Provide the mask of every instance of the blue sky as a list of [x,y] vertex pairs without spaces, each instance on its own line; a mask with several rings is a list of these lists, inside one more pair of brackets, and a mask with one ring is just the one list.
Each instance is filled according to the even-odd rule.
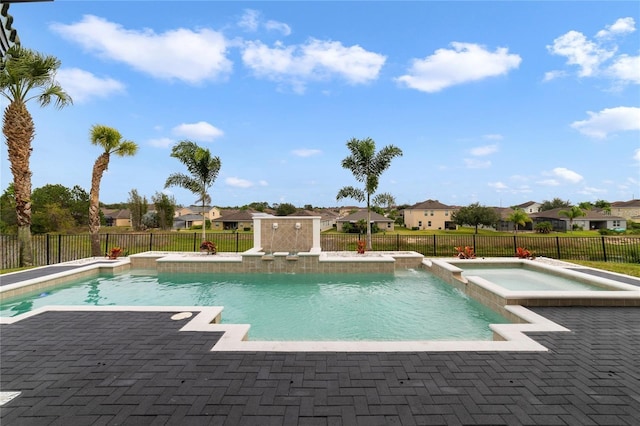
[[[140,146],[136,157],[113,157],[101,184],[101,202],[126,202],[132,188],[148,198],[162,190],[170,173],[187,171],[179,161],[170,157],[171,146],[181,139],[190,139],[222,158],[221,172],[210,193],[213,205],[232,206],[258,201],[320,206],[354,205],[354,200],[335,201],[340,187],[358,184],[349,171],[341,168],[348,139],[373,137],[379,149],[391,143],[404,151],[381,177],[378,192],[390,192],[399,204],[435,199],[450,205],[480,204],[506,207],[531,200],[616,201],[640,197],[640,10],[636,1],[568,2],[417,2],[387,1],[370,2],[118,1],[60,1],[10,5],[23,46],[58,57],[63,62],[56,79],[72,96],[75,104],[62,110],[29,104],[36,126],[31,164],[33,189],[50,183],[90,188],[91,169],[101,150],[89,143],[89,130],[94,123],[113,127]],[[172,187],[169,191],[182,206],[192,204],[197,198],[187,191]],[[1,167],[2,191],[12,180],[4,143]]]

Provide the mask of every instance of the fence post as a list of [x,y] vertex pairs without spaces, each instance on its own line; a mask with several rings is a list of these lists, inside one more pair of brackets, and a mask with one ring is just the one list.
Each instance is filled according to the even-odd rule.
[[196,248],[196,244],[197,234],[198,233],[194,232],[193,237],[193,250],[194,252],[197,251]]
[[239,233],[237,233],[235,234],[236,240],[236,248],[235,252],[238,253],[239,251]]
[[473,252],[476,253],[476,234],[473,234]]
[[515,234],[513,237],[514,249],[514,253],[517,253],[517,237]]
[[602,247],[603,251],[604,262],[607,262],[607,257],[605,241],[605,237],[603,236],[601,236],[602,243]]
[[399,234],[396,234],[396,251],[400,251],[400,243]]
[[436,234],[434,234],[433,237],[433,256],[436,257],[437,257],[437,243]]
[[561,260],[560,249],[559,238],[560,237],[556,236],[556,243],[557,255],[557,259]]
[[60,263],[62,262],[61,258],[62,254],[62,235],[60,234],[58,234],[58,262],[56,263]]
[[149,251],[153,251],[153,233],[151,233],[149,234],[150,238],[149,247]]
[[108,249],[109,243],[109,235],[107,232],[105,242],[105,248],[104,253],[108,253],[109,251],[109,247]]
[[46,265],[50,265],[50,234],[47,233],[46,236]]

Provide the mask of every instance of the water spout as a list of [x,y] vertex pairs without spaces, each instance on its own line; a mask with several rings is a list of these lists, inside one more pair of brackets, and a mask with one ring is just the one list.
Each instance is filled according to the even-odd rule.
[[272,255],[274,252],[273,245],[275,233],[278,228],[278,223],[272,223],[272,232],[270,249]]

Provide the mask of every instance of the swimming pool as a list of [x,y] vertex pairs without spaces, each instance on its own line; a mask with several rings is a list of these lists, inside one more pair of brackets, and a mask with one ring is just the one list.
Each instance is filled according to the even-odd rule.
[[610,289],[597,285],[576,280],[576,279],[528,268],[523,266],[517,267],[511,265],[493,266],[471,265],[464,265],[462,275],[465,276],[478,276],[498,285],[508,290],[515,291],[605,291]]
[[221,323],[236,324],[251,324],[249,340],[314,341],[340,341],[479,340],[491,340],[494,335],[488,324],[508,324],[508,320],[427,272],[412,270],[398,271],[393,274],[216,274],[213,282],[210,274],[171,274],[141,275],[133,270],[126,273],[89,278],[3,302],[0,306],[0,316],[15,316],[47,305],[132,306],[224,306]]

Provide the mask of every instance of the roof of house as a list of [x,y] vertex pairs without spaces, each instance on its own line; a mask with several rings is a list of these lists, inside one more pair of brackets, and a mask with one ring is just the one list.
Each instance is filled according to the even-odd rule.
[[428,209],[433,210],[446,209],[450,209],[454,207],[452,206],[446,205],[442,203],[437,200],[428,199],[428,200],[418,203],[410,207],[406,208],[406,210],[417,209]]
[[539,204],[538,202],[532,201],[527,201],[527,202],[514,206],[515,207],[522,208],[520,209],[525,209],[525,208],[535,204]]
[[[361,210],[351,214],[337,220],[337,222],[357,222],[361,220],[367,220],[367,210]],[[370,214],[371,222],[392,222],[394,221],[381,215],[375,212],[371,211]]]
[[626,201],[620,201],[612,202],[611,205],[613,207],[640,207],[640,199],[632,199],[634,200]]
[[232,213],[226,214],[226,213],[222,216],[218,218],[214,219],[214,222],[241,222],[252,221],[254,213],[260,213],[255,210],[249,209],[244,210],[240,210]]

